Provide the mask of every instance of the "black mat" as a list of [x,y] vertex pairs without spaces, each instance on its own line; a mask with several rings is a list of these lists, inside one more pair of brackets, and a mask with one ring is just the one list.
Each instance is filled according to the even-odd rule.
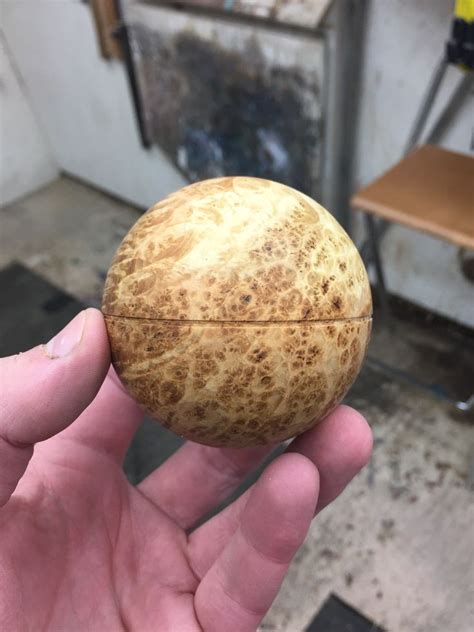
[[360,613],[335,595],[330,595],[316,616],[307,628],[305,632],[384,632],[384,630],[373,623]]
[[[59,331],[79,312],[87,306],[21,264],[15,262],[0,270],[0,357],[25,351],[39,344],[45,343]],[[125,472],[132,483],[137,483],[167,459],[182,443],[181,439],[149,419],[145,419],[138,431],[127,454],[124,465]]]
[[0,271],[0,356],[4,356],[22,352],[39,344],[45,343],[61,329],[80,311],[85,308],[83,304],[28,269],[19,263],[13,263]]

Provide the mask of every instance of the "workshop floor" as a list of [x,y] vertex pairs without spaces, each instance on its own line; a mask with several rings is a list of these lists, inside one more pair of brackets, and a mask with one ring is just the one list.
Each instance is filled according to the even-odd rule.
[[[375,449],[372,461],[338,500],[318,517],[292,566],[280,594],[260,629],[281,632],[302,632],[331,592],[336,594],[390,632],[469,632],[473,629],[474,547],[473,459],[474,453],[473,418],[456,412],[451,404],[433,395],[440,384],[451,397],[466,399],[474,383],[473,335],[441,325],[417,324],[408,320],[398,321],[394,330],[376,318],[367,364],[346,400],[366,416],[374,431]],[[139,214],[137,210],[66,177],[0,210],[0,269],[15,259],[88,305],[99,306],[104,277],[115,248]],[[159,446],[150,441],[154,431],[144,427],[129,466],[132,480],[142,478],[174,444],[167,434]],[[385,366],[397,367],[399,374],[385,371]]]

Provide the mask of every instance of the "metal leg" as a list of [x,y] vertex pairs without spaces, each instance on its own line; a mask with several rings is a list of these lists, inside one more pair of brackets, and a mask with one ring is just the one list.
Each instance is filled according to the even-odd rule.
[[465,72],[461,77],[451,97],[440,115],[423,141],[429,144],[438,144],[444,132],[453,120],[461,107],[474,88],[474,73]]
[[393,322],[393,319],[389,303],[384,274],[378,244],[377,226],[374,217],[369,213],[365,214],[367,228],[372,254],[371,261],[374,265],[376,274],[377,288],[383,315],[387,322]]
[[[379,220],[376,224],[374,220],[374,225],[375,239],[377,244],[378,244],[387,231],[391,224],[390,222],[383,220]],[[359,248],[360,255],[364,261],[371,259],[372,255],[372,247],[370,237],[370,231],[368,231],[368,235],[362,244]]]
[[440,87],[448,67],[448,63],[444,54],[442,55],[434,71],[427,88],[421,105],[417,114],[404,149],[404,155],[408,154],[415,147],[419,140],[422,133]]
[[[433,73],[416,116],[403,151],[403,156],[405,156],[413,149],[419,141],[430,113],[436,97],[449,65],[444,54],[442,55]],[[381,220],[379,228],[375,227],[375,232],[382,236],[387,230],[391,224],[385,220]],[[368,240],[365,240],[359,248],[363,259],[367,252],[371,247]],[[457,99],[459,98],[458,91],[460,90],[464,91],[466,85],[470,82],[467,79],[460,88],[455,93]]]

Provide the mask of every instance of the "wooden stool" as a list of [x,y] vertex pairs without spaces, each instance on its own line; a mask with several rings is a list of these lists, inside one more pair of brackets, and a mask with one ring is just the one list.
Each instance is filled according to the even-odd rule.
[[387,172],[355,193],[351,199],[351,206],[365,213],[368,233],[376,275],[377,287],[385,316],[390,317],[390,312],[382,260],[380,255],[378,231],[375,218],[404,225],[410,228],[425,232],[461,247],[474,250],[474,158],[453,152],[431,145],[425,145],[413,151]]

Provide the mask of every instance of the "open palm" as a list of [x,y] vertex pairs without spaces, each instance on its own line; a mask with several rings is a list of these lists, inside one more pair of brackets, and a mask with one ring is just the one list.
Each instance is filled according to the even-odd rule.
[[0,430],[0,630],[137,630],[184,631],[200,630],[239,631],[255,630],[275,597],[292,558],[304,538],[314,513],[336,497],[370,456],[371,434],[366,423],[355,411],[342,406],[311,431],[296,439],[285,453],[270,464],[255,485],[229,507],[192,531],[193,524],[222,501],[268,453],[270,448],[223,450],[188,443],[137,487],[130,486],[121,469],[124,455],[142,416],[111,371],[107,339],[101,314],[89,309],[74,320],[48,348],[49,357],[42,347],[0,361],[2,405]]

